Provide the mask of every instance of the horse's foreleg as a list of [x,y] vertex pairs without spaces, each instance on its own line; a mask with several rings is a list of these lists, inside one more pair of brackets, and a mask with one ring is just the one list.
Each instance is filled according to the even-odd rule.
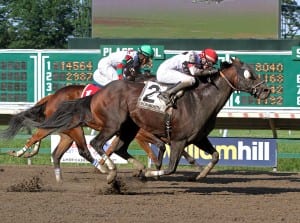
[[[136,138],[135,138],[137,142],[144,150],[150,158],[154,163],[156,167],[156,168],[158,171],[161,167],[162,163],[163,155],[165,151],[165,146],[164,142],[157,137],[155,136],[151,133],[144,131],[146,130],[141,129],[140,130],[136,136]],[[159,153],[158,157],[155,155],[149,145],[149,143],[156,145],[159,149]]]
[[197,161],[184,150],[183,149],[182,156],[184,156],[184,157],[188,162],[190,164],[197,167],[201,168],[201,165],[197,163]]
[[60,161],[64,153],[69,149],[73,142],[72,138],[64,134],[60,133],[60,141],[57,146],[52,153],[52,158],[53,160],[55,177],[57,182],[62,182],[62,177],[60,165]]
[[164,143],[163,142],[155,145],[159,148],[158,157],[158,165],[155,167],[159,170],[160,170],[162,165],[163,159],[164,154],[166,150],[166,147]]
[[199,174],[196,178],[196,180],[198,180],[206,177],[208,174],[214,167],[218,162],[219,160],[219,154],[217,151],[210,142],[207,137],[204,137],[200,142],[195,144],[198,147],[202,149],[206,152],[212,155],[212,159],[208,164]]
[[115,153],[128,161],[128,163],[132,164],[133,166],[137,171],[137,172],[132,175],[140,177],[142,173],[145,170],[146,166],[134,157],[128,153],[128,149],[129,143],[123,143],[123,144]]
[[[156,156],[153,152],[149,145],[149,143],[141,140],[137,137],[136,136],[136,141],[146,153],[149,158],[153,161],[156,167],[157,167],[158,163],[158,160]],[[138,161],[140,163],[136,163],[136,161],[133,160],[132,162],[134,163],[135,162],[136,164],[136,166],[142,168],[142,165],[144,169],[145,167],[142,163]]]
[[148,177],[152,176],[152,177],[165,175],[169,175],[175,172],[179,162],[180,158],[185,145],[185,141],[175,142],[172,141],[171,144],[170,156],[169,165],[167,169],[166,170],[146,171],[145,176]]
[[212,154],[212,159],[207,165],[200,173],[196,178],[196,180],[198,180],[206,177],[211,170],[212,170],[219,160],[219,154],[217,151]]

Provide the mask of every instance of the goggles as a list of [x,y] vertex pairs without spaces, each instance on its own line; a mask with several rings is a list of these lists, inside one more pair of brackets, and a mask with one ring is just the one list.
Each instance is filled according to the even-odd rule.
[[204,66],[213,67],[214,63],[210,61],[209,62],[206,58],[202,58],[201,61],[202,65]]

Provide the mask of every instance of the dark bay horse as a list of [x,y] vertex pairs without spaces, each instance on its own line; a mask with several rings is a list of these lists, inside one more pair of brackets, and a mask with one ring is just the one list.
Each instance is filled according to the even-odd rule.
[[[79,99],[83,91],[86,86],[82,85],[69,85],[58,90],[54,93],[43,98],[32,107],[13,116],[9,123],[9,127],[6,131],[2,133],[2,137],[6,138],[11,138],[16,135],[21,128],[26,126],[27,121],[41,122],[54,113],[62,102],[70,100]],[[48,131],[44,129],[38,129],[27,141],[23,148],[17,151],[8,151],[9,154],[16,157],[22,157],[28,158],[38,154],[42,139],[43,139]],[[159,161],[149,146],[149,143],[154,144],[164,151],[165,147],[163,142],[151,134],[141,130],[141,134],[137,134],[136,141],[151,159],[159,170],[162,158]],[[63,155],[69,148],[74,140],[71,140],[78,135],[67,135],[60,131],[60,142],[53,152],[52,156],[54,164],[56,177],[57,181],[61,181],[62,178],[60,168],[60,161]],[[118,150],[116,153],[136,166],[139,171],[145,167],[142,164],[128,155],[126,151]],[[97,165],[96,161],[90,157],[86,147],[78,147],[80,155],[92,163]],[[197,164],[195,160],[186,152],[184,150],[183,156],[192,164]],[[109,157],[114,151],[112,145],[106,152]],[[33,148],[29,153],[28,151],[32,146]],[[80,144],[84,146],[84,143]],[[100,165],[99,168],[103,168]]]
[[[102,148],[107,140],[117,134],[119,138],[118,148],[127,147],[135,137],[140,128],[145,130],[162,139],[167,140],[170,144],[171,149],[169,167],[165,170],[153,171],[149,170],[144,174],[147,176],[157,176],[171,174],[175,172],[181,155],[184,148],[189,144],[193,144],[212,155],[212,160],[196,178],[197,180],[206,176],[219,160],[219,154],[208,139],[208,135],[214,127],[217,115],[235,90],[243,91],[263,100],[269,96],[270,91],[256,75],[250,66],[237,59],[231,59],[232,63],[222,63],[221,69],[218,73],[211,77],[209,82],[199,84],[196,88],[187,90],[184,94],[177,102],[177,107],[168,109],[167,113],[171,114],[170,123],[172,130],[171,135],[167,137],[165,121],[167,115],[142,108],[137,106],[138,100],[145,86],[145,83],[133,83],[126,81],[116,81],[112,82],[92,97],[88,97],[69,103],[70,102],[63,103],[59,110],[37,127],[51,129],[51,131],[63,131],[88,123],[96,129],[101,126],[101,132],[91,141],[91,145],[101,154],[105,154]],[[109,163],[111,170],[117,172],[114,164]],[[67,112],[65,108],[69,108]]]

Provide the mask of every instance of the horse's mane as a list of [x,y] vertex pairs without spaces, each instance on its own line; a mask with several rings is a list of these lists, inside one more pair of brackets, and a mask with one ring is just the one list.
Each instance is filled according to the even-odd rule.
[[[219,72],[212,74],[209,78],[205,77],[200,77],[198,78],[198,82],[199,82],[196,88],[201,90],[203,93],[207,91],[208,90],[210,86],[215,85],[214,80],[215,80],[220,77],[220,72]],[[233,64],[226,61],[222,61],[220,65],[220,69],[219,70],[221,71],[225,69],[227,69],[233,66]]]
[[221,62],[220,66],[220,70],[226,69],[231,67],[232,65],[233,64],[226,61],[222,61],[224,62]]

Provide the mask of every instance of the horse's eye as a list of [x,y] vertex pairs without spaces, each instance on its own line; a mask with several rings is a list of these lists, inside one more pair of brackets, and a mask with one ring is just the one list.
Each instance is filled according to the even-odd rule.
[[244,76],[246,79],[250,79],[251,77],[251,72],[250,74],[249,70],[245,70],[244,72]]

